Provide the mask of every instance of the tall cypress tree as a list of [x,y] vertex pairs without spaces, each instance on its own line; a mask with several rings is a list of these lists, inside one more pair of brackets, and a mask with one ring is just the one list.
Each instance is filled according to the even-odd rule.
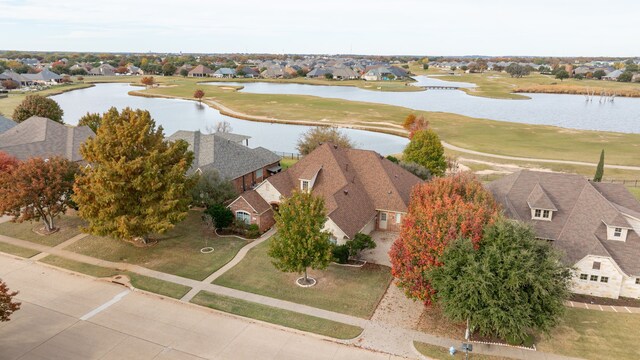
[[604,148],[601,152],[600,158],[593,181],[596,182],[601,182],[602,180],[603,175],[604,171],[604,159],[605,155]]

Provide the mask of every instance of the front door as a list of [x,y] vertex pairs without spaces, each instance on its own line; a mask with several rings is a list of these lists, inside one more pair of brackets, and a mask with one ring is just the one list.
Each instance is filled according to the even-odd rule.
[[385,212],[380,212],[379,223],[379,228],[385,230],[387,229],[387,213]]

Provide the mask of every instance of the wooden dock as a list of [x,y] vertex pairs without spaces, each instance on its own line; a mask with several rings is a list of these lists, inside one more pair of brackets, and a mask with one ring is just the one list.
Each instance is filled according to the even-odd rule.
[[421,86],[426,90],[456,90],[460,89],[460,87],[454,86]]

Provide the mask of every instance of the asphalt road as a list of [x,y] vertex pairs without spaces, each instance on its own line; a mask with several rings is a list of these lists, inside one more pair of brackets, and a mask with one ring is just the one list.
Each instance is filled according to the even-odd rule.
[[19,290],[18,300],[22,302],[22,309],[13,314],[11,321],[0,324],[0,359],[62,359],[66,360],[109,359],[252,359],[325,359],[329,360],[396,359],[395,357],[329,341],[310,335],[295,332],[233,316],[196,306],[137,291],[131,291],[121,286],[56,269],[28,260],[18,259],[0,253],[0,276],[12,290]]

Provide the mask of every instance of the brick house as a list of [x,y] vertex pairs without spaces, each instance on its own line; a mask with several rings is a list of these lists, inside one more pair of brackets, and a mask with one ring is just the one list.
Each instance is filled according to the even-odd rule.
[[563,253],[565,263],[575,268],[572,287],[574,293],[613,298],[623,297],[640,298],[640,204],[622,184],[598,183],[591,182],[578,175],[527,171],[523,170],[492,182],[487,186],[504,209],[505,213],[508,217],[531,225],[539,238],[550,242]]
[[248,148],[248,136],[228,133],[203,134],[199,131],[178,131],[167,139],[173,141],[180,139],[186,141],[189,145],[189,150],[194,151],[194,160],[190,172],[201,172],[211,169],[216,169],[221,177],[231,180],[239,194],[249,190],[272,175],[280,172],[280,156],[262,147]]
[[411,189],[422,180],[373,151],[341,148],[330,144],[323,144],[286,171],[275,175],[265,180],[253,190],[244,193],[228,206],[236,217],[250,224],[258,224],[263,232],[274,224],[273,213],[280,203],[282,198],[290,196],[293,191],[309,191],[324,198],[328,217],[324,228],[332,234],[332,242],[341,244],[354,237],[358,232],[368,234],[375,230],[382,231],[399,231],[403,217],[407,213]]

